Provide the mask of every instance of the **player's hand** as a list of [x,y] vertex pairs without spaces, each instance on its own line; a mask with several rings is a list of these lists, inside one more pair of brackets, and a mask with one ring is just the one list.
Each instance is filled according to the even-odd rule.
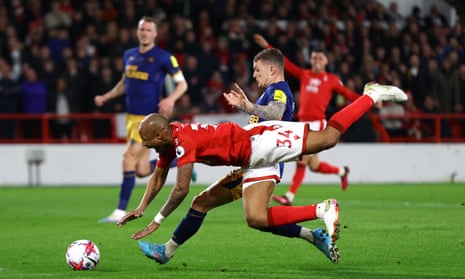
[[104,97],[102,96],[104,95],[97,95],[96,97],[95,95],[94,101],[96,105],[96,106],[100,107],[103,106],[103,105],[105,101]]
[[124,226],[126,223],[135,219],[142,217],[144,212],[141,210],[137,210],[137,209],[129,212],[118,221],[117,224],[120,227]]
[[169,118],[172,116],[175,104],[175,101],[171,98],[168,97],[161,100],[160,99],[159,106],[159,113]]
[[250,111],[253,109],[253,105],[251,103],[248,99],[247,96],[237,83],[233,83],[233,89],[232,89],[228,92],[223,94],[229,105],[244,111]]
[[268,41],[261,35],[256,33],[253,35],[254,39],[254,40],[260,47],[265,48],[269,45]]
[[152,233],[159,228],[160,224],[154,221],[153,221],[149,224],[142,230],[133,234],[131,238],[135,240],[141,239],[142,238]]

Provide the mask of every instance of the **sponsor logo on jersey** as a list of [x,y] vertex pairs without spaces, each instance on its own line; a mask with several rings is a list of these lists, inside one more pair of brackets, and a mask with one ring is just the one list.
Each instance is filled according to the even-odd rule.
[[140,71],[138,71],[138,66],[136,65],[127,65],[125,73],[128,78],[130,78],[144,80],[148,80],[149,76],[149,73]]
[[185,153],[185,151],[183,147],[182,146],[178,146],[177,148],[176,146],[176,154],[177,158],[178,158],[182,157]]

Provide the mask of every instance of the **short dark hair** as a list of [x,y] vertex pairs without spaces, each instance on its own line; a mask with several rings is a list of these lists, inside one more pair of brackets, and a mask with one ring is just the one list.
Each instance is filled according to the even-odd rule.
[[151,22],[155,24],[155,28],[157,26],[157,22],[155,18],[150,16],[144,16],[138,21],[140,22],[142,21]]
[[284,56],[280,50],[275,48],[268,48],[261,51],[257,54],[255,56],[253,60],[253,62],[260,60],[268,61],[274,64],[275,64],[282,69],[284,69]]
[[314,49],[313,47],[312,54],[313,52],[318,53],[322,53],[326,56],[327,56],[327,52],[324,48],[320,47],[315,47]]

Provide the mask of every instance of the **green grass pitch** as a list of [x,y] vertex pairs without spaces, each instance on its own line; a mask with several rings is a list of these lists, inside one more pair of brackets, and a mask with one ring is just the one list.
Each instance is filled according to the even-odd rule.
[[[294,204],[301,205],[331,197],[337,198],[340,203],[341,234],[338,243],[341,255],[340,264],[333,264],[313,246],[302,240],[279,237],[251,229],[246,226],[240,200],[210,212],[198,234],[177,251],[174,258],[167,265],[160,265],[147,258],[140,252],[136,241],[130,239],[130,235],[147,225],[163,203],[171,187],[166,187],[146,211],[144,217],[119,228],[114,224],[99,224],[98,220],[108,214],[114,208],[118,191],[118,187],[0,187],[0,278],[242,278],[440,278],[465,278],[465,184],[377,184],[350,185],[347,191],[341,191],[338,185],[306,185],[301,188]],[[101,262],[95,271],[72,271],[65,263],[65,250],[71,241],[84,238],[96,241],[101,253]],[[191,197],[205,188],[194,186],[183,204],[164,222],[159,230],[145,239],[159,243],[167,240],[189,206]],[[131,210],[137,205],[145,188],[142,184],[135,189],[130,205]],[[324,226],[320,220],[302,223],[311,228]],[[280,194],[287,190],[287,184],[276,188],[275,192]]]

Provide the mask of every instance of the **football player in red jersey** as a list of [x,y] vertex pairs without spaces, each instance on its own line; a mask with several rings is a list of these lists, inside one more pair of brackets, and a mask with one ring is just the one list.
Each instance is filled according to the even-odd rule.
[[[303,206],[279,206],[269,207],[269,203],[274,187],[269,187],[256,181],[249,181],[256,169],[267,167],[276,167],[279,162],[296,161],[302,155],[312,154],[335,146],[343,133],[376,103],[383,101],[406,101],[407,97],[404,92],[396,87],[376,84],[367,84],[364,89],[364,95],[331,117],[326,128],[321,131],[310,131],[308,124],[303,122],[267,121],[256,124],[250,124],[243,128],[234,123],[225,123],[216,125],[202,124],[189,124],[169,123],[167,119],[159,114],[150,114],[140,124],[139,131],[145,147],[156,149],[160,157],[155,171],[149,181],[145,192],[137,208],[131,211],[117,223],[121,226],[143,215],[146,208],[156,196],[166,181],[170,163],[177,158],[178,173],[176,183],[168,198],[151,223],[142,230],[132,235],[133,239],[140,239],[157,230],[163,220],[176,209],[188,194],[193,164],[199,162],[209,165],[231,165],[243,167],[243,204],[247,222],[250,227],[258,229],[288,225],[319,218],[324,221],[331,242],[326,246],[328,258],[337,263],[339,256],[334,241],[338,238],[339,228],[339,211],[337,199],[329,199],[320,203]],[[160,263],[167,263],[171,257],[165,254],[166,246],[139,241],[140,247],[144,254]],[[280,177],[262,178],[262,182]]]
[[[300,86],[300,100],[297,115],[299,121],[309,123],[310,129],[318,131],[323,129],[327,126],[326,115],[326,109],[334,93],[338,93],[350,101],[357,99],[360,95],[350,90],[343,85],[336,75],[326,72],[326,68],[328,60],[324,50],[320,49],[316,49],[312,51],[310,61],[311,65],[311,69],[306,69],[299,67],[285,57],[285,68],[286,72],[298,79]],[[320,161],[317,153],[310,156],[303,156],[302,160],[297,162],[295,172],[289,189],[284,196],[273,196],[274,200],[284,205],[290,205],[293,201],[294,197],[302,183],[304,178],[307,165],[311,171],[324,174],[335,174],[340,176],[341,180],[341,187],[344,191],[348,185],[348,177],[349,169],[347,166],[341,167],[336,166],[324,161]],[[262,35],[255,34],[254,37],[256,43],[263,48],[270,48],[272,47]]]
[[[100,220],[100,222],[111,222],[115,223],[126,214],[126,209],[136,182],[136,176],[142,177],[150,175],[152,171],[149,161],[150,151],[143,147],[137,129],[138,124],[148,113],[159,112],[167,116],[171,116],[175,103],[186,91],[188,86],[181,69],[175,57],[170,53],[155,45],[155,40],[157,36],[157,26],[154,18],[144,17],[138,22],[137,35],[140,46],[126,50],[124,56],[125,71],[120,80],[113,88],[104,94],[95,96],[95,104],[100,107],[109,100],[125,94],[126,110],[127,145],[123,155],[122,165],[123,169],[122,179],[117,207],[110,215]],[[168,97],[163,98],[163,87],[166,75],[171,75],[176,84],[175,88]]]
[[[164,250],[159,252],[159,263],[166,263],[174,255],[175,251],[194,235],[199,230],[209,210],[242,198],[243,184],[244,182],[251,192],[254,187],[268,188],[272,189],[282,176],[284,164],[280,162],[279,166],[265,167],[254,169],[253,174],[248,173],[247,180],[243,180],[243,169],[235,168],[209,186],[194,198],[187,213],[175,229],[172,236],[164,245],[156,246]],[[250,115],[249,123],[256,123],[268,120],[282,120],[289,121],[293,119],[295,105],[293,95],[284,77],[284,57],[278,49],[265,49],[257,54],[253,60],[253,76],[261,93],[255,104],[249,101],[247,95],[239,86],[235,85],[231,91],[225,97],[230,105]],[[303,239],[314,245],[332,261],[337,261],[337,253],[336,246],[331,244],[328,234],[321,228],[311,229],[295,224],[286,224],[288,225],[259,228],[263,231],[286,237]]]

